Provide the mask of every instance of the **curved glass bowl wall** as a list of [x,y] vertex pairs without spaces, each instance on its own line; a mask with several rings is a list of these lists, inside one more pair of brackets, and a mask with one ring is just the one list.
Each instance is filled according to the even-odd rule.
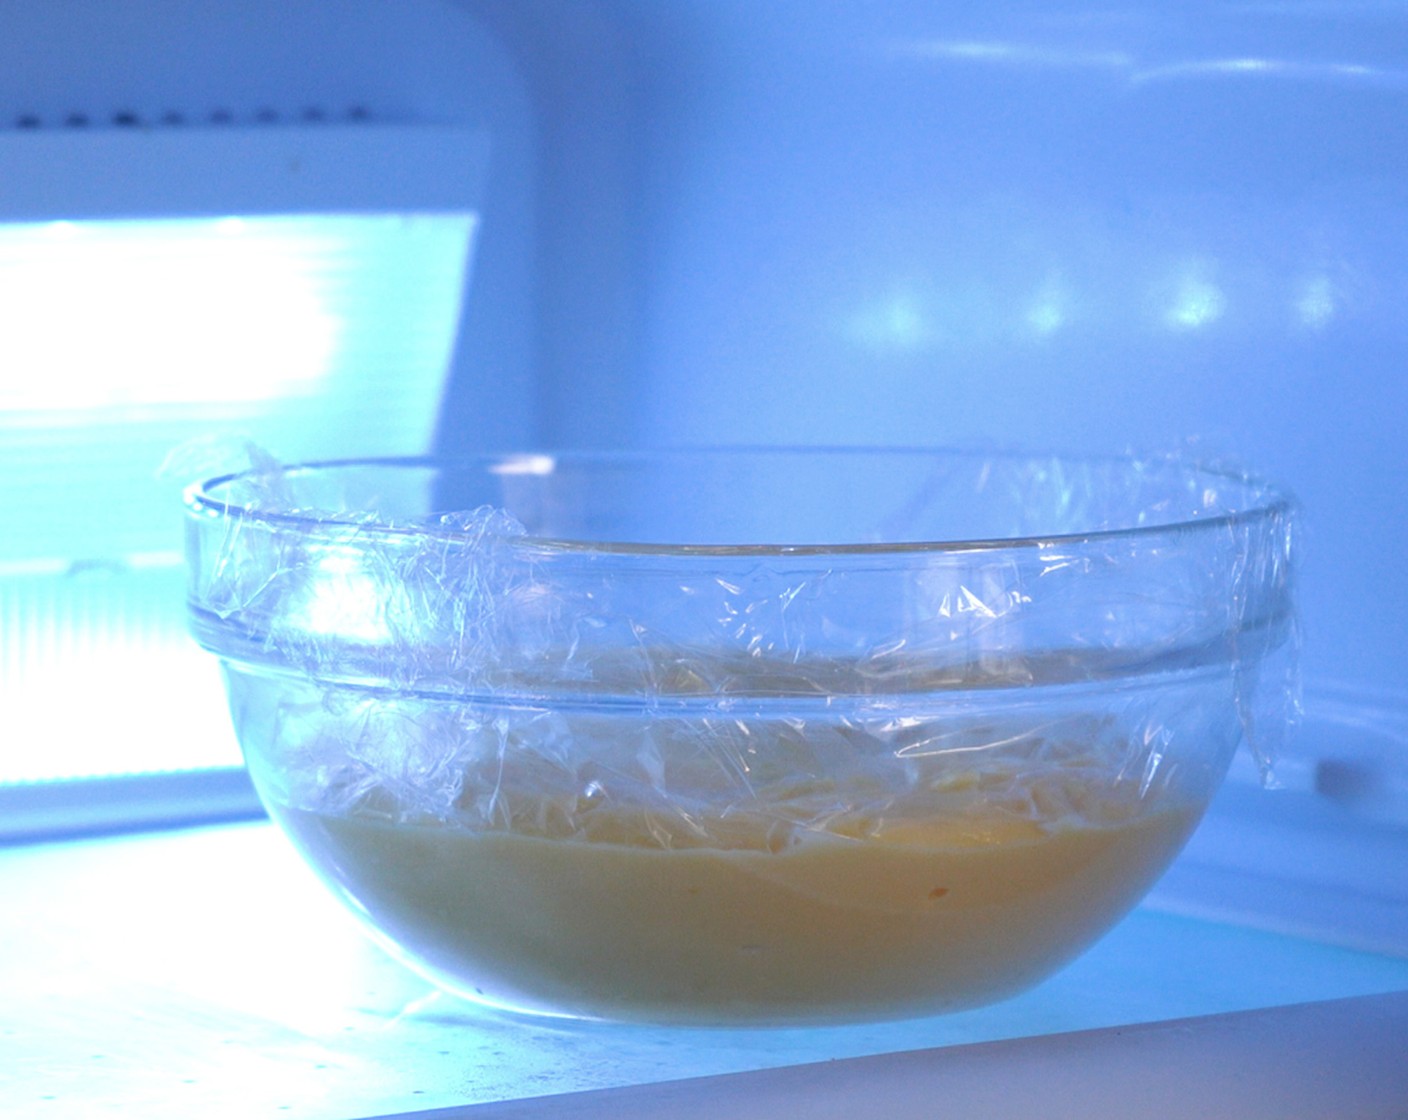
[[190,606],[195,635],[221,658],[237,732],[261,797],[301,850],[381,942],[435,980],[472,999],[521,1010],[589,1017],[723,1023],[815,1022],[911,1015],[982,1003],[1028,987],[1077,954],[1135,904],[1184,843],[1245,736],[1265,747],[1293,697],[1295,635],[1289,501],[1258,481],[1177,463],[923,452],[728,451],[627,455],[509,456],[470,462],[385,461],[272,468],[215,479],[189,494]]

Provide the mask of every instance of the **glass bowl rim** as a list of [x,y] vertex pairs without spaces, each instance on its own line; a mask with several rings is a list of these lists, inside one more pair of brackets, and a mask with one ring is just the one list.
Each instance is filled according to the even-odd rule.
[[439,538],[450,541],[462,534],[455,526],[368,521],[349,512],[264,509],[215,497],[210,491],[235,481],[264,475],[363,468],[478,470],[508,467],[503,473],[536,473],[543,462],[626,463],[685,458],[799,457],[806,455],[837,458],[890,456],[1005,460],[1018,462],[1170,468],[1195,476],[1242,484],[1255,499],[1248,507],[1207,516],[1174,518],[1135,525],[1072,532],[989,538],[867,542],[717,544],[591,540],[522,534],[503,539],[513,547],[548,553],[657,557],[745,557],[843,555],[852,556],[1025,550],[1198,532],[1214,532],[1288,516],[1299,507],[1293,495],[1259,475],[1241,469],[1170,455],[1050,453],[1017,449],[905,446],[784,445],[780,446],[728,445],[599,450],[507,451],[460,455],[367,456],[309,460],[225,472],[188,485],[183,496],[188,513],[194,516],[253,522],[295,530],[353,530],[376,539]]

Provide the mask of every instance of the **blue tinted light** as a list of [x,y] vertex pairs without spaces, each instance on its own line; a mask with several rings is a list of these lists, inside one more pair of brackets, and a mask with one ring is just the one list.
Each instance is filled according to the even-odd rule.
[[1063,285],[1053,280],[1043,285],[1038,291],[1025,316],[1025,322],[1031,333],[1039,337],[1046,337],[1056,332],[1068,322],[1070,298]]
[[898,291],[861,308],[850,319],[847,332],[854,341],[871,351],[891,353],[917,352],[930,348],[937,340],[938,331],[932,314],[916,292]]
[[1320,275],[1307,278],[1300,285],[1293,304],[1296,318],[1301,325],[1315,329],[1321,329],[1327,326],[1337,313],[1340,298],[1334,284],[1328,276]]
[[1164,324],[1174,331],[1191,331],[1208,326],[1220,319],[1226,311],[1227,300],[1222,288],[1208,277],[1206,268],[1196,263],[1190,263],[1174,278],[1172,298],[1164,314]]
[[1408,85],[1408,75],[1394,69],[1355,63],[1328,63],[1254,57],[1200,59],[1140,69],[1130,74],[1131,83],[1151,82],[1168,79],[1205,78],[1225,76],[1257,76],[1329,83],[1369,84],[1394,89]]
[[[185,632],[179,486],[156,476],[166,454],[195,437],[246,436],[285,460],[428,452],[458,335],[476,219],[472,212],[229,216],[214,218],[0,224],[0,525],[25,528],[0,534],[0,705],[7,713],[8,750],[0,750],[0,784],[234,765],[239,762],[217,673]],[[380,616],[352,616],[369,576],[332,570],[311,610],[310,626],[372,635]]]
[[1045,70],[1079,70],[1115,74],[1133,85],[1167,80],[1249,76],[1338,84],[1342,83],[1367,84],[1394,90],[1408,85],[1408,75],[1395,68],[1352,62],[1340,62],[1254,56],[1197,58],[1160,62],[1121,50],[1103,50],[1065,44],[995,40],[923,40],[898,43],[893,52],[899,55],[940,61]]
[[921,57],[1017,66],[1055,67],[1118,71],[1129,70],[1135,64],[1130,55],[1120,51],[1095,51],[1008,41],[936,40],[902,45],[901,53]]
[[20,373],[0,381],[0,411],[67,411],[270,400],[321,391],[355,331],[371,284],[389,305],[377,315],[388,326],[406,316],[395,304],[395,290],[378,281],[428,264],[457,281],[442,286],[441,303],[457,307],[472,221],[470,215],[320,215],[178,220],[26,223],[0,228],[0,366]]
[[293,623],[312,636],[335,636],[374,644],[388,641],[392,636],[385,617],[385,599],[396,589],[383,586],[355,555],[335,552],[319,558],[309,577],[305,600],[295,612]]

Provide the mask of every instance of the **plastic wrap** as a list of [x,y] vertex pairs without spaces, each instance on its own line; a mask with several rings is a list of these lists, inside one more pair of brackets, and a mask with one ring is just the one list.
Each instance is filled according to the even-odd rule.
[[734,453],[655,457],[513,457],[476,464],[352,464],[283,470],[266,461],[190,493],[190,599],[195,635],[223,659],[233,716],[260,793],[286,824],[312,817],[649,850],[782,854],[826,842],[971,850],[1171,820],[1148,859],[1105,869],[1129,905],[1178,849],[1245,738],[1265,764],[1296,703],[1291,503],[1249,478],[1171,462],[1087,461],[928,453]]

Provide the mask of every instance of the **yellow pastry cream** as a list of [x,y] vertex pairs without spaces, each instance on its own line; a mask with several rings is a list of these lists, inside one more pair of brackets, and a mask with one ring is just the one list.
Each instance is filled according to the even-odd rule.
[[[369,803],[337,813],[272,807],[293,840],[397,954],[455,991],[501,1007],[601,1018],[707,1024],[822,1023],[936,1013],[999,999],[1035,984],[1091,944],[1142,897],[1194,829],[1203,805],[1192,797],[1147,797],[1137,780],[1132,791],[1089,756],[1068,748],[1027,771],[946,777],[861,809],[847,806],[844,788],[813,780],[802,798],[750,799],[716,811],[614,802],[609,798],[513,791],[513,810],[475,822],[398,815]],[[802,803],[839,806],[826,814],[795,812]]]

